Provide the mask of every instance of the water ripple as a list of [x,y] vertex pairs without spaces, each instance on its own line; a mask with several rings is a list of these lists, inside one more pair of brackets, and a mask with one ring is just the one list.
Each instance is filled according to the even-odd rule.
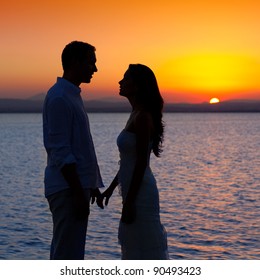
[[[161,212],[161,219],[167,230],[170,258],[175,259],[260,259],[260,185],[259,181],[260,155],[260,129],[259,125],[260,114],[165,114],[166,130],[164,152],[160,159],[151,156],[151,165],[157,179],[160,192]],[[51,217],[46,200],[43,196],[43,174],[46,158],[42,143],[41,115],[0,114],[1,140],[0,144],[1,208],[0,233],[0,259],[48,259],[52,228]],[[120,259],[120,248],[117,237],[117,231],[122,203],[117,192],[111,199],[108,207],[103,211],[92,205],[86,243],[86,259]],[[124,126],[129,114],[90,114],[91,127],[97,155],[105,185],[109,185],[118,168],[118,151],[116,145],[116,137]]]

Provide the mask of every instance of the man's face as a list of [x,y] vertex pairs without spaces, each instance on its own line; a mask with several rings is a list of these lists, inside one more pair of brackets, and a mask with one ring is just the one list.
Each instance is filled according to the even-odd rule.
[[85,59],[81,61],[80,62],[78,66],[78,74],[82,83],[90,83],[92,77],[95,72],[97,72],[95,51],[89,51],[87,54]]

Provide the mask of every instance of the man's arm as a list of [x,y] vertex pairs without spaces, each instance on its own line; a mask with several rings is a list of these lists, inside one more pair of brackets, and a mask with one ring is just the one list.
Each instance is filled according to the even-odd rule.
[[89,213],[89,202],[85,196],[85,194],[80,182],[76,169],[76,165],[77,164],[74,163],[70,164],[66,164],[61,168],[61,172],[67,182],[69,186],[72,191],[74,207],[75,209],[75,213],[78,217],[78,219],[85,219],[88,217]]
[[66,164],[61,168],[61,172],[67,182],[73,193],[80,192],[81,192],[82,188],[81,183],[78,176],[76,169],[76,164],[74,163],[70,163],[72,164]]

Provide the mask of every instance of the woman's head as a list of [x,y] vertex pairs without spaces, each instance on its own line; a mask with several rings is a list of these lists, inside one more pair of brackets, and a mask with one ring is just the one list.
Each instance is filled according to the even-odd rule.
[[128,69],[125,73],[123,80],[119,81],[120,87],[120,94],[128,98],[132,98],[137,105],[151,112],[155,107],[158,108],[158,104],[160,105],[162,110],[163,104],[163,100],[160,94],[156,78],[152,70],[148,67],[144,65],[140,64],[130,64]]
[[127,97],[131,101],[133,105],[140,109],[144,110],[152,114],[155,131],[153,139],[153,151],[156,156],[159,156],[161,152],[161,147],[163,140],[164,127],[162,120],[162,111],[164,102],[159,90],[156,78],[152,70],[148,67],[144,65],[140,64],[130,64],[128,69],[125,73],[123,80],[119,81],[120,87],[120,95]]

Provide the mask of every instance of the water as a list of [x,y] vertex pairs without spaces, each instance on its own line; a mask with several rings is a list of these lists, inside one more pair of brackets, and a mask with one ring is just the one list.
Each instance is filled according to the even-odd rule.
[[[161,207],[161,219],[167,230],[170,258],[175,259],[260,259],[260,118],[260,114],[165,114],[166,130],[164,152],[159,160],[152,155],[151,165],[156,176],[160,193]],[[43,173],[46,157],[42,144],[41,114],[0,114],[0,129],[1,133],[0,150],[0,201],[1,205],[0,224],[0,259],[48,259],[52,227],[51,218],[43,192]],[[104,211],[92,205],[86,247],[86,259],[120,259],[120,247],[117,240],[117,230],[121,207],[121,201],[117,191]],[[116,145],[116,138],[126,122],[128,114],[89,114],[98,159],[105,184],[109,184],[118,169],[118,153]]]

